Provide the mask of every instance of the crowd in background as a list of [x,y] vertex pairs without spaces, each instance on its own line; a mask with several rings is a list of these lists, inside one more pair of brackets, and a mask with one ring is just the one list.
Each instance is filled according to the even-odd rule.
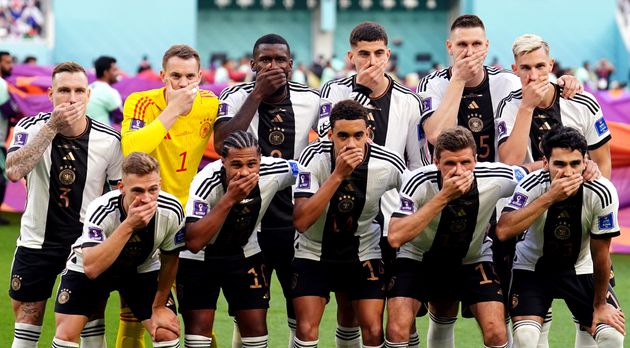
[[44,20],[45,20],[42,9],[41,1],[33,0],[0,0],[0,39],[19,38],[35,38],[42,37],[43,33]]

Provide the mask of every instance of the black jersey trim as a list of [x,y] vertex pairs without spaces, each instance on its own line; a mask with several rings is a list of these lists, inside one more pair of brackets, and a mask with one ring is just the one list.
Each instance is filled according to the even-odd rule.
[[114,137],[115,138],[119,141],[121,140],[121,136],[119,132],[118,132],[114,129],[98,121],[92,120],[92,128],[96,131],[98,131]]
[[442,69],[444,70],[436,71],[426,76],[420,81],[416,89],[416,93],[425,92],[429,81],[437,77],[444,78],[443,74],[448,69]]
[[320,92],[305,85],[296,82],[290,81],[289,82],[289,89],[293,91],[304,92],[309,92],[314,94],[318,96],[319,97],[320,96]]
[[353,84],[353,79],[354,75],[349,77],[344,78],[328,81],[322,88],[320,93],[322,98],[328,98],[330,94],[331,86],[334,85],[339,85],[349,87],[351,88]]
[[320,142],[313,145],[309,145],[302,153],[299,158],[298,162],[305,166],[309,166],[310,162],[316,155],[331,151],[332,147],[332,142]]
[[411,215],[407,215],[399,212],[393,212],[391,216],[393,218],[403,218]]
[[39,122],[43,121],[47,121],[51,117],[51,113],[38,113],[40,114],[34,116],[25,118],[19,121],[17,125],[18,126],[27,129],[32,126]]
[[415,93],[407,88],[401,85],[397,82],[393,80],[393,90],[400,92],[405,95],[410,95],[414,97],[419,104],[419,106],[422,105],[422,101],[420,97]]
[[186,246],[184,245],[179,247],[178,247],[169,250],[160,248],[160,252],[167,255],[172,255],[177,254],[181,251],[187,250]]
[[541,184],[546,181],[549,181],[549,172],[545,171],[543,171],[539,173],[531,176],[525,179],[524,180],[521,185],[525,190],[529,192],[533,188],[537,185]]
[[568,101],[573,102],[585,106],[589,111],[592,115],[596,115],[599,110],[600,110],[600,106],[587,97],[583,95],[576,94],[573,98]]
[[180,203],[175,199],[168,197],[160,195],[157,200],[158,206],[165,209],[170,210],[176,214],[178,218],[179,223],[185,219],[184,211]]
[[195,195],[204,199],[206,199],[214,187],[219,184],[221,179],[219,171],[212,173],[212,176],[205,178],[195,191]]
[[89,215],[88,221],[96,225],[100,225],[107,215],[112,212],[116,210],[118,206],[118,201],[121,195],[117,195],[112,197],[108,200],[106,204],[103,204],[98,207],[90,217]]
[[193,217],[188,216],[185,220],[186,224],[191,223],[193,223],[198,221],[202,218],[197,217]]
[[613,200],[613,197],[609,189],[603,184],[596,181],[584,182],[584,187],[589,189],[595,193],[596,193],[599,198],[601,203],[602,209],[612,204]]
[[224,100],[226,98],[230,95],[242,89],[249,93],[253,90],[254,86],[254,82],[245,82],[247,83],[242,83],[237,85],[225,88],[221,93],[219,98],[220,100]]
[[315,193],[307,192],[295,192],[294,194],[294,198],[309,198],[313,196],[314,194]]
[[591,145],[588,146],[588,150],[595,150],[599,148],[604,145],[611,140],[612,136],[609,133],[606,137],[595,144]]
[[511,173],[510,175],[498,173],[475,173],[475,177],[478,178],[506,178],[510,180],[514,180],[513,176]]
[[420,185],[427,181],[437,182],[437,171],[429,172],[428,173],[424,172],[416,173],[403,187],[401,191],[405,193],[410,196],[417,190]]
[[374,146],[370,147],[371,152],[371,156],[388,162],[393,164],[401,173],[405,170],[406,166],[400,157],[394,153],[386,150],[380,147]]
[[608,239],[622,235],[620,234],[622,233],[618,230],[616,231],[600,234],[595,234],[591,232],[590,231],[589,235],[591,239],[603,240]]
[[496,118],[500,119],[504,109],[505,105],[513,99],[515,100],[520,99],[522,99],[522,89],[518,89],[509,93],[506,97],[501,100],[498,105],[497,110]]

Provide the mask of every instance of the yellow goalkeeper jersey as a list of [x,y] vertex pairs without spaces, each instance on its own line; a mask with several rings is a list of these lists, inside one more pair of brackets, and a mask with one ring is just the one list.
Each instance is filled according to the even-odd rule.
[[121,127],[122,141],[122,149],[125,156],[134,151],[144,152],[154,157],[159,162],[162,182],[161,186],[163,190],[176,196],[184,207],[188,198],[190,184],[195,176],[208,141],[211,135],[218,110],[218,98],[212,92],[205,90],[200,90],[195,100],[190,113],[179,117],[168,131],[158,118],[167,105],[164,93],[165,88],[151,90],[134,93],[128,96],[124,104],[124,119]]

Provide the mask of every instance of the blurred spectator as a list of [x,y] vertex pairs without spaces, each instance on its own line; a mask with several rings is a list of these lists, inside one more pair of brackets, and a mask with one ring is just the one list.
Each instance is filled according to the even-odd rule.
[[120,75],[120,71],[115,58],[107,56],[102,56],[95,60],[94,65],[97,80],[90,85],[91,93],[87,109],[88,116],[93,119],[109,125],[113,124],[111,114],[117,110],[121,116],[122,99],[118,91],[110,86],[117,82]]
[[575,76],[578,81],[584,85],[588,86],[592,88],[593,88],[594,82],[596,81],[596,77],[593,71],[591,71],[590,64],[588,61],[584,61],[581,67],[578,67],[575,71]]
[[[0,133],[0,206],[4,199],[7,184],[6,169],[6,159],[7,151],[5,144],[9,127],[9,120],[12,115],[11,114],[9,87],[5,79],[10,76],[12,72],[13,61],[9,52],[4,51],[0,51]],[[6,225],[10,222],[0,215],[0,225]]]
[[41,37],[43,32],[44,20],[44,16],[41,10],[41,2],[32,0],[13,0],[0,3],[0,37],[28,38]]
[[137,73],[140,73],[148,70],[152,70],[152,68],[147,55],[143,55],[142,59],[138,66],[137,71]]
[[491,66],[497,69],[501,70],[503,69],[499,62],[499,61],[498,57],[494,56],[491,63]]
[[320,80],[325,66],[324,59],[323,55],[319,55],[317,59],[313,62],[311,67],[310,69]]
[[291,80],[298,83],[306,85],[307,83],[305,68],[303,63],[299,63],[296,69],[295,68],[292,72]]
[[225,57],[221,59],[221,63],[216,69],[214,75],[214,82],[215,84],[219,84],[231,82],[229,71],[229,67],[230,61]]
[[34,56],[29,56],[31,55],[27,56],[26,56],[23,61],[23,64],[33,65],[37,65],[37,58]]
[[598,81],[597,86],[599,90],[605,90],[609,89],[611,76],[615,69],[613,65],[606,59],[602,58],[599,62],[597,68],[595,69],[595,73],[597,77]]
[[331,61],[328,61],[322,71],[320,82],[321,87],[322,86],[327,82],[331,80],[335,79],[336,75],[335,70],[333,69]]

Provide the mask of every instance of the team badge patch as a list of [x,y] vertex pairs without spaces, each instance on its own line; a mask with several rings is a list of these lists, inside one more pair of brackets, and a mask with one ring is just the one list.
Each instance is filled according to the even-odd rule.
[[14,145],[17,146],[23,146],[26,144],[28,137],[28,133],[20,132],[22,133],[16,133],[15,138]]
[[21,287],[22,283],[22,277],[18,275],[13,275],[11,281],[11,289],[14,291],[19,291]]
[[528,199],[528,197],[522,193],[516,192],[513,196],[511,201],[509,205],[516,208],[523,208],[525,205]]
[[603,117],[602,117],[596,121],[595,124],[596,131],[599,136],[601,136],[604,134],[609,130],[605,121]]
[[193,215],[201,217],[205,216],[207,214],[208,206],[206,202],[198,200],[195,200],[194,203]]
[[614,227],[613,214],[612,212],[608,214],[603,216],[599,216],[598,219],[598,226],[600,230],[606,230],[611,229]]
[[134,130],[138,130],[143,128],[145,124],[143,120],[136,119],[132,119],[131,122],[129,129]]
[[426,97],[428,98],[423,98],[422,101],[423,109],[424,111],[428,111],[432,109],[432,98],[430,97]]
[[57,300],[59,304],[64,304],[68,302],[70,298],[71,291],[67,289],[62,289],[59,294]]
[[289,161],[288,160],[291,171],[291,172],[294,177],[297,177],[299,172],[299,170],[298,163],[294,161]]
[[88,237],[92,240],[99,241],[103,241],[104,238],[103,235],[102,229],[101,229],[97,227],[89,227],[88,230]]
[[298,179],[297,188],[302,189],[310,189],[311,185],[311,173],[301,173],[298,175]]
[[507,127],[505,121],[502,121],[498,124],[497,128],[497,132],[499,137],[505,136],[507,133]]
[[176,233],[174,238],[175,244],[181,244],[185,242],[185,229],[182,229]]
[[407,198],[401,197],[401,200],[400,211],[407,212],[413,212],[414,210],[414,202],[411,200]]
[[332,104],[328,103],[326,103],[320,106],[320,115],[319,113],[320,118],[322,118],[330,116],[332,108]]
[[225,103],[221,103],[219,106],[218,111],[218,116],[223,116],[227,115],[229,106]]

